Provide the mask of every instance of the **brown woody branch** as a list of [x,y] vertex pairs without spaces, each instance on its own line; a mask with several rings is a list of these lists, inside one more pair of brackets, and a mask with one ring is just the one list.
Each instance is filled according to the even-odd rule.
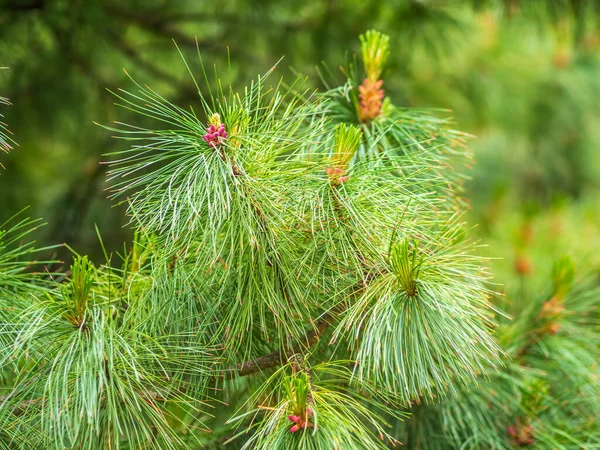
[[333,319],[333,313],[327,312],[314,323],[314,327],[307,332],[301,342],[290,349],[286,351],[282,350],[273,352],[255,359],[249,360],[239,364],[236,369],[226,373],[225,378],[229,379],[246,376],[285,364],[291,357],[314,345],[318,342],[325,331],[331,326]]

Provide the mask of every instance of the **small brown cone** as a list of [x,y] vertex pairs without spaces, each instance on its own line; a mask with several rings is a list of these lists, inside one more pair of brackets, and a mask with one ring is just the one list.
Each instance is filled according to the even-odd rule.
[[379,80],[373,81],[366,77],[362,84],[358,87],[359,93],[359,118],[361,122],[367,122],[377,117],[381,114],[382,105],[385,94],[382,88],[383,80]]

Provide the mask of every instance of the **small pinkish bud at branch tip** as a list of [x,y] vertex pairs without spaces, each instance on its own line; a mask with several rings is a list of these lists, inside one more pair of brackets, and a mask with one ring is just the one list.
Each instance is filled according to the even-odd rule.
[[336,184],[341,184],[347,181],[349,177],[347,174],[347,170],[337,167],[328,167],[324,169],[328,176],[331,183]]
[[531,445],[535,443],[535,439],[533,437],[533,430],[531,425],[523,425],[518,418],[515,423],[507,428],[507,432],[509,435],[518,446],[526,446]]
[[218,127],[213,123],[213,124],[208,125],[206,129],[206,133],[203,137],[204,141],[208,143],[209,147],[214,148],[221,143],[221,141],[227,138],[228,134],[225,130],[225,126],[222,122]]
[[288,415],[288,419],[296,424],[290,428],[290,432],[294,433],[302,429],[311,428],[315,426],[309,419],[312,415],[313,411],[309,408],[307,408],[304,419],[302,415]]

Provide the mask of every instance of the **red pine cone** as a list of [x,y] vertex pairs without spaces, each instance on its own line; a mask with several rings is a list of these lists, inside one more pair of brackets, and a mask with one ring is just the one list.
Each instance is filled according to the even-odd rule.
[[225,130],[225,125],[221,124],[218,128],[213,124],[206,129],[206,133],[202,138],[207,142],[209,146],[214,148],[227,138],[228,134]]
[[302,416],[294,415],[288,415],[288,419],[296,424],[290,428],[290,433],[294,433],[302,429],[311,428],[315,425],[309,420],[312,414],[312,410],[310,408],[306,410],[306,420]]

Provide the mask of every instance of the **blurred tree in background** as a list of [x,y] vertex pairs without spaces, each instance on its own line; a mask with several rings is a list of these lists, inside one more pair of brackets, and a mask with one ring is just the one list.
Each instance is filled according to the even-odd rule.
[[98,165],[101,155],[116,149],[116,143],[100,131],[92,122],[109,123],[115,116],[113,101],[104,89],[129,85],[119,66],[148,83],[178,105],[194,104],[196,93],[176,59],[172,39],[186,52],[194,52],[197,45],[206,59],[224,68],[229,57],[233,61],[231,75],[234,84],[254,73],[264,73],[284,54],[280,67],[289,67],[308,76],[316,88],[321,85],[313,62],[326,59],[332,69],[344,62],[347,44],[367,28],[375,27],[391,35],[393,49],[388,68],[396,74],[385,88],[406,106],[449,107],[462,128],[475,134],[476,171],[468,193],[478,219],[487,230],[504,207],[530,216],[542,206],[596,192],[600,173],[600,159],[595,151],[600,141],[597,124],[600,117],[600,30],[598,2],[580,0],[524,1],[515,0],[455,1],[398,0],[394,1],[241,1],[199,2],[195,1],[33,0],[1,0],[0,5],[0,64],[11,69],[0,71],[0,92],[15,104],[1,109],[22,147],[1,161],[11,169],[1,175],[0,221],[25,205],[32,205],[32,216],[42,216],[48,221],[43,242],[63,242],[100,256],[92,223],[97,223],[109,244],[121,242],[130,233],[123,226],[122,211],[112,209],[106,199],[103,165]]
[[[117,438],[130,447],[177,448],[202,442],[213,448],[290,448],[328,448],[333,441],[355,448],[368,447],[384,422],[391,424],[390,437],[413,449],[494,448],[600,448],[599,328],[600,252],[600,2],[589,0],[218,1],[0,0],[0,73],[0,115],[11,127],[0,124],[0,205],[0,332],[2,395],[0,446],[52,441],[52,432],[65,441],[107,447]],[[259,107],[239,156],[235,137],[253,103],[237,110],[203,105],[173,42],[188,61],[197,61],[198,50],[211,72],[213,62],[236,88],[279,62],[279,72],[291,82],[298,73],[307,77],[309,86],[323,91],[335,128],[303,119],[317,115],[310,107],[276,122]],[[259,202],[242,190],[197,212],[196,204],[230,195],[222,181],[242,175],[234,162],[232,172],[207,182],[201,175],[218,173],[228,153],[209,171],[186,165],[190,147],[211,155],[209,128],[187,113],[190,106],[211,120],[215,134],[222,117],[233,138],[223,146],[251,173],[240,185],[261,196]],[[371,27],[391,36],[385,74],[369,75],[369,50],[361,49],[366,74],[339,74],[360,47],[355,37]],[[148,163],[146,147],[127,147],[94,123],[113,124],[115,134],[130,131],[123,124],[150,129],[147,138],[182,166],[153,164],[153,178],[130,176]],[[314,202],[312,174],[304,179],[279,157],[287,150],[273,137],[291,136],[288,152],[311,164],[312,142],[339,164],[314,171],[326,195]],[[71,262],[72,248],[84,255],[54,277],[30,273],[33,248],[26,237],[30,227],[39,233],[41,251]],[[405,187],[416,201],[401,228],[407,240],[397,241],[391,215],[412,202],[387,177],[409,172]],[[464,135],[449,128],[448,113],[472,136],[473,167],[463,188],[462,153]],[[364,120],[356,92],[349,103],[339,86],[358,86],[375,98],[376,120]],[[111,188],[131,188],[132,203],[109,203],[106,160],[113,160]],[[123,99],[132,91],[149,95],[131,110],[118,109],[107,89]],[[374,192],[372,203],[337,196],[349,175],[358,193]],[[38,230],[36,221],[4,222],[27,205],[49,225]],[[290,218],[310,214],[315,241],[280,237],[308,232]],[[465,231],[452,216],[465,208],[471,202],[468,221],[480,227]],[[151,115],[177,129],[153,129],[145,101],[156,107]],[[252,434],[244,431],[245,413],[263,417]],[[204,398],[215,388],[216,418],[204,410]],[[369,159],[368,149],[405,150],[397,155]],[[336,340],[352,342],[341,361],[322,363],[339,354]],[[502,257],[491,261],[495,285],[482,272],[485,256]],[[354,391],[347,360],[355,361],[360,387]],[[349,217],[367,220],[357,241]],[[315,410],[325,414],[317,435],[301,428],[316,428]],[[472,235],[489,245],[467,253]],[[239,241],[250,253],[222,250]],[[375,32],[371,56],[385,46]],[[330,222],[347,227],[348,234],[330,231]],[[291,401],[293,415],[280,416],[288,408],[277,400]],[[239,407],[239,435],[230,423]],[[107,256],[127,242],[121,258]],[[182,201],[172,208],[171,187]],[[408,240],[417,234],[426,246]],[[43,405],[65,408],[56,414]],[[70,247],[44,247],[63,241]],[[417,108],[433,108],[432,117]]]

